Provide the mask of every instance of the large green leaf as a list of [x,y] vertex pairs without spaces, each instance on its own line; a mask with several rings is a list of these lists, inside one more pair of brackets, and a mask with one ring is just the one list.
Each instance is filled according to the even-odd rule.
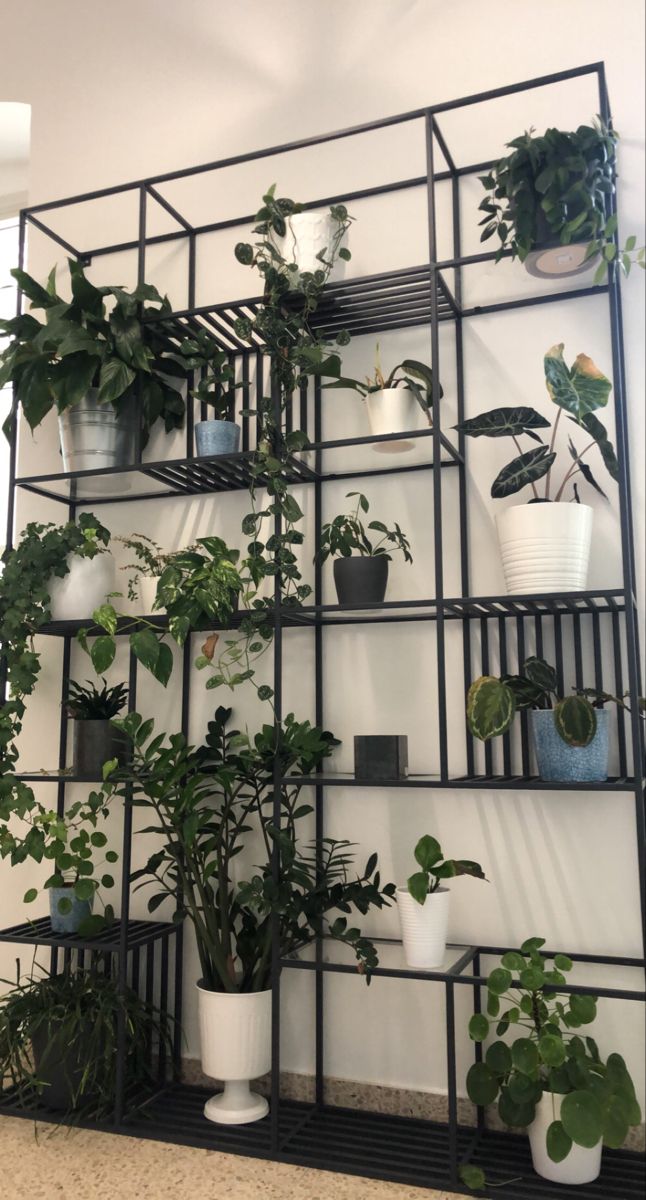
[[565,1131],[561,1121],[553,1121],[547,1129],[546,1140],[546,1146],[548,1155],[553,1162],[558,1163],[564,1160],[570,1152],[572,1145],[572,1139]]
[[512,1059],[514,1067],[523,1074],[532,1077],[536,1075],[539,1065],[539,1053],[536,1044],[529,1038],[518,1038],[511,1047]]
[[19,268],[14,268],[10,272],[23,292],[31,302],[31,306],[35,308],[48,308],[60,302],[58,297],[54,296],[29,275]]
[[498,438],[508,436],[518,436],[524,433],[536,437],[533,431],[538,428],[550,428],[550,422],[533,409],[529,407],[501,407],[478,415],[455,426],[457,430],[471,437],[478,437],[482,436]]
[[95,317],[103,317],[104,309],[103,297],[107,290],[97,288],[87,279],[83,266],[78,260],[69,258],[68,262],[71,279],[72,294],[75,302],[83,312],[91,314]]
[[544,366],[546,383],[549,394],[554,403],[564,409],[580,423],[584,415],[607,404],[612,385],[586,354],[579,354],[570,370],[563,359],[564,343],[553,346],[545,355]]
[[556,671],[546,660],[536,656],[530,656],[523,662],[523,670],[528,679],[539,688],[548,693],[555,694],[558,686],[558,679]]
[[110,357],[104,361],[101,367],[98,398],[100,402],[111,402],[119,398],[127,389],[135,379],[135,371],[129,366],[118,358]]
[[550,451],[546,445],[541,445],[522,454],[502,469],[494,481],[491,488],[491,497],[496,498],[502,498],[514,494],[523,488],[535,482],[547,474],[556,458],[556,454]]
[[483,1061],[472,1065],[467,1074],[466,1081],[467,1093],[472,1102],[478,1105],[486,1105],[492,1103],[498,1095],[499,1085],[497,1076]]
[[564,1129],[575,1144],[588,1148],[594,1148],[601,1139],[603,1131],[603,1121],[601,1104],[598,1098],[590,1091],[576,1090],[563,1098],[561,1109],[561,1121]]
[[606,429],[600,420],[592,413],[585,413],[581,420],[581,424],[597,443],[599,447],[604,463],[612,479],[618,482],[619,472],[619,465],[614,448],[608,437]]
[[588,700],[581,696],[575,695],[559,700],[554,709],[554,723],[557,731],[564,742],[570,747],[584,747],[590,744],[595,735],[597,727],[597,720],[595,710]]
[[414,856],[423,871],[428,871],[442,858],[442,851],[439,843],[435,838],[430,835],[424,835],[417,843],[414,852]]
[[39,355],[21,369],[17,387],[17,397],[29,425],[32,430],[38,426],[51,408],[54,401],[54,396],[50,376],[49,356],[45,355]]
[[58,409],[61,411],[80,402],[85,396],[92,385],[97,370],[98,362],[96,356],[82,352],[77,352],[70,355],[57,364],[53,384],[53,388]]
[[489,676],[483,676],[473,682],[467,696],[467,720],[470,731],[476,737],[483,741],[504,733],[512,724],[516,707],[513,692],[499,679]]

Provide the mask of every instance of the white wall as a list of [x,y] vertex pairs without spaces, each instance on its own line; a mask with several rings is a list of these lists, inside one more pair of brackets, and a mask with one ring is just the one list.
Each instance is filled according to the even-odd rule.
[[[621,133],[619,202],[622,228],[644,240],[640,189],[644,164],[642,4],[625,0],[609,34],[607,6],[599,0],[518,0],[503,21],[477,1],[329,0],[326,4],[276,0],[269,13],[265,4],[113,0],[101,8],[73,0],[5,0],[2,31],[11,49],[3,68],[0,98],[29,102],[33,109],[30,202],[37,202],[297,138],[605,58],[616,124]],[[327,832],[358,841],[360,856],[378,848],[386,877],[403,880],[410,870],[413,843],[422,832],[434,831],[448,853],[481,860],[491,883],[462,880],[453,887],[452,933],[456,940],[514,944],[531,933],[544,933],[551,945],[582,951],[635,955],[641,952],[632,798],[627,794],[335,791],[328,798]],[[437,770],[433,628],[421,624],[325,634],[326,721],[345,742],[338,765],[348,767],[355,732],[408,731],[412,770]],[[329,979],[327,1067],[330,1074],[429,1089],[444,1087],[442,988],[375,980],[367,993],[359,979]],[[468,413],[499,404],[543,404],[542,354],[561,339],[570,358],[583,349],[611,373],[605,301],[596,299],[474,319],[465,330]],[[297,158],[290,156],[167,191],[196,222],[253,210],[263,185],[278,179],[281,190],[304,199],[423,172],[423,131],[408,125],[358,144],[353,140]],[[590,84],[573,83],[562,94],[526,93],[513,102],[495,103],[485,118],[472,112],[448,115],[442,128],[461,163],[497,156],[505,140],[532,124],[577,125],[597,112]],[[415,191],[388,201],[355,204],[354,270],[366,273],[425,261],[424,195]],[[416,567],[393,563],[390,592],[392,599],[432,596],[430,476],[419,474],[403,485],[393,480],[365,482],[376,513],[398,518],[411,537]],[[170,548],[208,530],[236,539],[245,498],[233,496],[103,509],[114,532],[143,528]],[[502,589],[488,489],[505,451],[476,444],[470,454],[473,592],[484,596]],[[643,543],[643,279],[634,274],[624,288],[630,431],[639,554]],[[49,646],[24,737],[24,765],[56,761],[57,651]],[[65,210],[56,228],[76,244],[136,234],[134,203],[130,200],[85,211]],[[198,301],[253,294],[255,286],[230,255],[238,236],[211,240],[198,280]],[[313,1061],[304,1026],[311,1013],[311,979],[286,978],[285,1066],[307,1070]],[[644,1029],[638,1005],[605,1003],[600,1029],[603,1047],[626,1052],[640,1078]],[[591,572],[593,586],[616,586],[620,582],[616,508],[593,497],[597,527]],[[287,706],[312,714],[312,635],[288,634]],[[485,268],[465,281],[472,302],[528,291],[529,281],[517,265]],[[0,865],[3,924],[22,919],[20,896],[32,881],[30,867],[15,870]],[[148,276],[182,304],[180,249],[149,256]],[[56,465],[54,427],[22,439],[22,470]],[[170,728],[180,722],[176,697],[143,680],[139,702]],[[326,402],[326,430],[341,418],[348,434],[363,429],[360,406],[338,395]],[[427,332],[384,336],[383,354],[429,354]],[[454,403],[451,330],[443,327],[441,341],[446,414]],[[451,742],[462,739],[463,718],[460,664],[449,696]],[[213,698],[196,677],[191,736],[200,737]],[[477,191],[464,190],[465,249],[477,248]],[[132,282],[133,261],[99,260],[96,280]],[[189,1047],[197,1054],[192,957],[186,971]],[[349,351],[347,365],[363,374],[372,355],[371,339],[361,339]],[[31,266],[44,275],[53,255],[37,236],[31,239]],[[20,501],[19,524],[33,516],[62,520],[63,511]],[[237,719],[254,724],[259,715],[247,696],[234,695]],[[396,913],[368,921],[368,932],[395,935]],[[445,478],[447,529],[455,530],[455,483]],[[333,485],[325,493],[325,517],[337,511],[346,487]],[[635,986],[633,972],[597,972],[595,979]],[[447,583],[458,593],[457,568],[449,556]],[[0,975],[9,973],[12,954],[2,947]],[[458,1017],[466,1016],[467,989],[460,989]],[[459,664],[460,651],[452,631],[448,648]],[[469,1047],[460,1045],[460,1064],[468,1065]]]

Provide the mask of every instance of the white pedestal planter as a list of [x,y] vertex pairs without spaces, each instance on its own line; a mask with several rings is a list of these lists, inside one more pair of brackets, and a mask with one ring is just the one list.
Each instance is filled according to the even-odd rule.
[[552,1122],[559,1119],[563,1096],[545,1092],[537,1106],[535,1119],[528,1128],[533,1167],[537,1174],[546,1179],[563,1184],[578,1185],[594,1181],[600,1173],[602,1150],[602,1140],[592,1149],[573,1144],[567,1157],[560,1163],[553,1162],[547,1153],[546,1140],[547,1131]]
[[271,1068],[271,990],[254,993],[227,993],[208,991],[198,984],[202,1068],[206,1074],[225,1083],[224,1091],[208,1100],[204,1109],[204,1116],[217,1123],[234,1124],[249,1123],[260,1119],[266,1115],[269,1106],[265,1098],[250,1091],[249,1081],[266,1073]]
[[568,591],[580,591],[586,589],[592,527],[593,509],[583,504],[558,502],[526,504],[513,506],[497,514],[496,521],[507,594],[529,594]]
[[148,576],[140,575],[138,584],[139,600],[139,604],[136,606],[140,615],[149,615],[153,613],[158,583],[161,576]]
[[425,969],[439,967],[445,959],[450,897],[448,889],[442,888],[427,897],[424,904],[420,905],[410,894],[406,888],[397,888],[397,902],[406,964],[411,967]]
[[55,576],[50,577],[48,587],[52,620],[56,621],[85,619],[90,616],[95,609],[105,602],[109,593],[116,591],[116,576],[114,559],[110,553],[100,553],[91,559],[73,554],[69,555],[67,559],[69,570],[67,575],[62,578]]
[[[414,394],[408,387],[393,387],[368,394],[365,401],[371,433],[376,436],[408,432],[418,428],[421,411]],[[403,439],[392,442],[377,443],[374,448],[379,451],[389,453],[400,453],[414,448],[414,442]]]
[[[298,273],[288,273],[296,285],[300,272],[313,272],[325,268],[318,256],[322,250],[328,260],[334,242],[337,226],[329,214],[314,212],[296,213],[287,219],[287,230],[284,237],[280,238],[273,234],[272,238],[279,252],[287,263],[295,263],[298,268]],[[344,276],[345,260],[337,259],[329,280],[339,280]]]

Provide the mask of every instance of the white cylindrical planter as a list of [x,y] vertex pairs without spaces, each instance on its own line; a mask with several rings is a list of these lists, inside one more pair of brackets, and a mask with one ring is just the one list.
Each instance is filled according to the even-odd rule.
[[420,905],[410,894],[406,888],[398,888],[397,893],[397,902],[406,964],[412,968],[429,969],[441,966],[445,956],[448,925],[450,894],[447,888],[442,888],[426,897],[424,904]]
[[111,553],[97,553],[92,559],[74,554],[67,556],[68,574],[61,578],[52,575],[48,582],[51,616],[53,621],[76,620],[89,618],[95,609],[106,602],[108,594],[117,590],[116,581],[115,563]]
[[154,605],[158,583],[161,576],[150,576],[140,575],[138,584],[139,602],[138,609],[141,615],[148,615],[154,612]]
[[537,1174],[546,1179],[567,1185],[580,1185],[594,1181],[600,1174],[602,1151],[602,1139],[594,1148],[586,1148],[573,1143],[568,1155],[561,1163],[555,1163],[548,1155],[546,1143],[547,1130],[553,1121],[559,1120],[563,1096],[545,1091],[537,1105],[535,1118],[528,1128],[533,1167]]
[[[408,432],[419,427],[420,409],[414,394],[411,389],[404,387],[393,387],[370,393],[366,396],[366,405],[371,434],[377,436]],[[383,452],[398,453],[413,449],[413,442],[403,439],[392,442],[384,442],[376,444],[375,449]]]
[[204,1114],[208,1119],[217,1123],[232,1124],[248,1123],[261,1119],[268,1111],[267,1099],[250,1091],[249,1081],[266,1073],[271,1068],[271,990],[254,993],[227,993],[210,991],[198,984],[200,1037],[202,1066],[205,1074],[225,1083],[224,1092],[210,1098],[205,1105]]
[[[287,264],[295,263],[299,272],[288,272],[296,284],[301,272],[313,272],[326,268],[318,257],[321,251],[325,252],[325,257],[329,259],[336,233],[337,225],[329,213],[303,212],[294,214],[286,219],[287,230],[284,237],[271,236],[279,252]],[[344,276],[345,260],[337,259],[329,280],[338,280]]]
[[512,506],[497,514],[496,521],[507,594],[530,594],[556,592],[580,591],[586,588],[592,529],[593,511],[588,505],[573,503],[538,503]]

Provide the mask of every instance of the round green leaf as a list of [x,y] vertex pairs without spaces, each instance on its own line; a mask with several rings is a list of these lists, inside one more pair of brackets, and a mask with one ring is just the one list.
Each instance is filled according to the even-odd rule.
[[118,861],[118,854],[114,851],[110,850],[106,852],[105,858],[107,862],[113,864]]
[[485,1062],[498,1076],[507,1075],[512,1066],[512,1059],[510,1049],[504,1041],[497,1041],[487,1048],[485,1056]]
[[558,1163],[564,1160],[569,1153],[572,1146],[572,1140],[569,1135],[565,1132],[561,1121],[553,1121],[548,1128],[546,1136],[546,1144],[548,1155],[552,1161]]
[[541,989],[545,981],[545,974],[538,966],[530,966],[521,971],[519,978],[523,987],[530,991],[537,991]]
[[501,959],[501,963],[503,967],[513,972],[519,972],[525,968],[526,964],[525,958],[519,953],[515,951],[511,951],[504,954]]
[[114,878],[108,874],[104,874],[101,878],[101,882],[102,886],[106,888],[110,888],[114,887]]
[[535,1103],[540,1099],[542,1092],[542,1086],[540,1080],[531,1078],[518,1071],[514,1071],[508,1080],[507,1089],[511,1098],[516,1105],[525,1105],[531,1103]]
[[88,900],[93,897],[95,890],[94,882],[89,879],[85,878],[77,881],[74,886],[74,892],[77,899],[82,900]]
[[566,1056],[566,1051],[564,1043],[560,1037],[546,1033],[539,1040],[538,1046],[541,1059],[548,1067],[559,1067],[564,1063]]
[[57,908],[59,913],[62,915],[68,915],[72,910],[72,904],[71,900],[67,897],[61,897],[58,902]]
[[529,1102],[520,1104],[515,1102],[506,1088],[501,1093],[498,1108],[499,1115],[505,1124],[513,1127],[526,1128],[533,1120],[535,1116],[535,1103]]
[[487,1012],[490,1017],[495,1018],[499,1015],[500,1009],[500,1001],[498,996],[490,992],[487,994]]
[[536,1074],[539,1064],[539,1056],[536,1044],[528,1038],[519,1038],[512,1044],[512,1059],[514,1067],[525,1075],[532,1076]]
[[570,997],[570,1008],[578,1023],[583,1024],[588,1024],[594,1021],[596,1017],[597,1007],[596,997],[589,995],[583,995],[575,994]]
[[554,964],[557,969],[561,971],[567,972],[571,970],[573,966],[572,960],[567,956],[563,954],[556,954],[554,960]]
[[484,1190],[486,1183],[486,1179],[484,1171],[479,1167],[472,1164],[465,1164],[459,1167],[459,1175],[462,1182],[473,1191],[479,1191]]
[[472,1040],[476,1042],[483,1042],[489,1033],[489,1023],[486,1017],[482,1014],[474,1014],[471,1018],[469,1024],[469,1035]]
[[483,1062],[473,1064],[467,1074],[466,1083],[468,1095],[472,1102],[478,1105],[486,1105],[491,1103],[496,1099],[499,1089],[498,1079],[492,1070]]
[[512,983],[512,973],[504,968],[499,967],[494,969],[490,974],[487,981],[487,985],[490,992],[497,996],[499,996],[506,992]]
[[38,894],[38,890],[34,888],[29,888],[26,892],[22,901],[27,904],[32,903],[37,898]]
[[92,845],[96,847],[102,847],[107,844],[107,839],[106,835],[100,832],[96,831],[91,833],[90,838]]
[[603,1123],[601,1106],[598,1098],[588,1091],[578,1090],[566,1095],[563,1099],[561,1109],[561,1121],[566,1132],[576,1144],[591,1149],[597,1145],[603,1134]]

